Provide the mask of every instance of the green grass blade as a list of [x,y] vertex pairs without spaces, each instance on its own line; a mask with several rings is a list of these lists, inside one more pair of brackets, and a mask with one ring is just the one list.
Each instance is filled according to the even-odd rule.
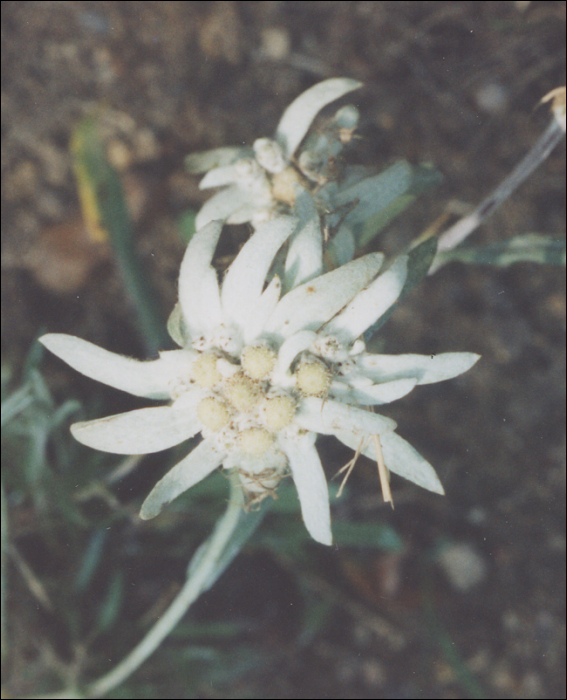
[[136,251],[133,229],[120,178],[106,157],[104,146],[95,119],[87,118],[79,124],[72,135],[71,149],[85,223],[92,238],[96,240],[110,240],[116,256],[122,278],[128,294],[135,308],[139,329],[151,354],[170,345],[165,330],[165,323],[159,311],[155,296],[152,292]]

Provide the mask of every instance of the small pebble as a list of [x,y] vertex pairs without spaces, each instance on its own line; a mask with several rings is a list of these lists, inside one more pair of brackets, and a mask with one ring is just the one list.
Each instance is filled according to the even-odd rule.
[[440,553],[438,557],[438,561],[450,581],[455,588],[463,592],[466,592],[484,580],[487,574],[487,567],[483,559],[471,545],[455,543],[445,546]]

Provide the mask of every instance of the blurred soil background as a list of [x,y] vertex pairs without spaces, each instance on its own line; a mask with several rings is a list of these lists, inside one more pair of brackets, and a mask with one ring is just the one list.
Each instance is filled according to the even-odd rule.
[[[136,228],[137,245],[165,318],[175,301],[177,271],[185,247],[178,221],[209,197],[184,170],[183,157],[194,150],[245,143],[272,134],[284,108],[303,90],[327,77],[346,76],[364,81],[364,89],[352,96],[362,115],[356,159],[382,168],[399,158],[435,164],[445,182],[396,220],[376,245],[389,252],[397,251],[442,214],[450,201],[476,205],[526,153],[550,120],[547,107],[537,107],[540,98],[565,82],[565,2],[318,2],[2,2],[2,247],[1,310],[2,361],[17,377],[31,344],[42,331],[71,333],[118,352],[143,358],[144,348],[108,243],[94,240],[83,226],[69,151],[70,134],[83,117],[94,114],[102,125],[110,159],[121,175]],[[406,438],[435,465],[447,491],[444,499],[393,479],[395,510],[383,506],[374,467],[364,459],[353,475],[348,501],[334,505],[335,519],[360,518],[388,525],[404,544],[397,552],[359,546],[326,549],[307,543],[301,559],[258,546],[244,552],[186,618],[200,624],[239,623],[241,632],[223,641],[227,676],[208,674],[206,653],[190,679],[174,663],[182,649],[189,664],[190,642],[173,636],[133,678],[128,690],[110,697],[186,698],[565,698],[565,419],[564,394],[565,270],[525,263],[506,269],[450,264],[428,280],[398,310],[381,332],[385,352],[475,351],[483,358],[471,371],[453,381],[419,388],[387,409]],[[13,643],[2,686],[10,697],[58,688],[55,669],[73,656],[67,633],[57,614],[36,614],[36,600],[11,566],[8,607]],[[525,232],[565,235],[565,141],[471,241],[499,241]],[[167,567],[141,550],[155,523],[126,533],[141,565],[127,573],[129,636],[120,628],[121,649],[104,635],[89,652],[94,676],[111,667],[141,636],[139,621],[163,593],[181,583],[191,551],[180,547]],[[143,405],[85,379],[50,356],[41,365],[56,399],[100,397],[105,415]],[[28,504],[10,501],[11,535],[57,598],[57,568],[26,540],[35,520]],[[321,446],[329,478],[351,456],[330,439]],[[133,493],[117,488],[117,497],[134,509],[152,476]],[[175,520],[160,527],[194,528]],[[234,662],[235,648],[249,650]]]

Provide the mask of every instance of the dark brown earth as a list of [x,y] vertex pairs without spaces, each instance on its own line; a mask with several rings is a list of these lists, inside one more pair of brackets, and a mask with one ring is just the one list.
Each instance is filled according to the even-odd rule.
[[[284,107],[304,89],[326,77],[349,76],[365,82],[356,99],[362,114],[358,157],[381,168],[398,158],[435,164],[445,182],[394,223],[379,245],[389,252],[401,247],[441,215],[450,200],[476,205],[518,162],[548,123],[548,110],[536,105],[548,91],[565,83],[565,2],[306,2],[2,2],[2,362],[18,372],[33,340],[44,330],[72,333],[115,351],[143,356],[131,310],[108,249],[92,242],[83,229],[69,153],[70,133],[84,114],[97,113],[104,124],[110,157],[123,176],[136,226],[139,250],[166,314],[175,300],[175,281],[184,246],[176,225],[182,213],[205,200],[194,178],[184,173],[183,156],[194,150],[246,142],[272,133]],[[483,358],[470,372],[449,383],[420,388],[390,408],[402,434],[436,465],[447,491],[444,499],[393,481],[396,511],[383,508],[371,464],[355,473],[350,501],[336,508],[336,518],[361,517],[390,524],[403,539],[404,550],[395,554],[360,548],[332,550],[310,547],[300,559],[260,547],[241,556],[188,618],[243,624],[244,633],[221,645],[227,666],[226,678],[203,671],[187,680],[173,667],[180,644],[172,639],[134,678],[122,697],[335,698],[565,698],[565,445],[564,370],[565,270],[525,263],[503,270],[452,264],[429,279],[398,310],[382,331],[385,352],[476,351]],[[1,682],[11,697],[59,688],[53,655],[70,658],[58,621],[35,616],[36,602],[12,567],[9,614],[22,622]],[[474,237],[475,242],[501,240],[525,232],[565,235],[565,142]],[[183,579],[183,562],[166,579],[148,562],[132,575],[132,585],[147,592],[127,615],[139,620],[166,590]],[[94,386],[49,358],[44,373],[58,398],[88,397]],[[135,626],[120,649],[104,636],[94,650],[87,675],[105,671],[141,636]],[[329,476],[349,457],[330,442],[324,446]],[[326,600],[319,623],[305,620]],[[11,501],[11,516],[19,523],[22,505]],[[114,410],[134,407],[122,396]],[[450,557],[457,558],[457,574],[449,572]],[[243,644],[249,651],[235,662],[235,654]],[[39,554],[28,555],[39,566]]]

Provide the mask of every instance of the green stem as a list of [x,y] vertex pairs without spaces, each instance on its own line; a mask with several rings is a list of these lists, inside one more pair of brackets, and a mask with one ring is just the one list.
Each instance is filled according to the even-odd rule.
[[156,649],[182,618],[192,603],[204,592],[209,589],[225,570],[253,533],[270,507],[270,499],[266,499],[258,509],[248,513],[244,509],[244,496],[238,475],[234,469],[230,476],[230,489],[229,502],[225,513],[217,523],[212,534],[195,553],[188,568],[187,581],[164,614],[129,655],[106,675],[88,685],[82,693],[74,685],[56,693],[33,697],[45,700],[55,700],[61,698],[92,698],[104,696],[132,675]]
[[235,533],[240,522],[243,511],[243,495],[235,474],[231,480],[231,488],[228,507],[216,526],[214,531],[204,548],[198,551],[199,560],[195,568],[191,570],[187,580],[177,596],[163,615],[132,652],[110,672],[87,687],[86,696],[91,698],[104,696],[134,673],[141,665],[156,649],[182,618],[190,606],[210,584],[218,564]]

